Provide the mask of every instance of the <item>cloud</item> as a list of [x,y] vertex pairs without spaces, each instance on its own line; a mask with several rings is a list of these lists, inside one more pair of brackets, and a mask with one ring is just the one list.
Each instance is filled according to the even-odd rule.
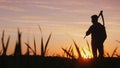
[[13,6],[8,5],[10,6],[4,5],[0,5],[0,9],[9,10],[9,11],[20,12],[24,12],[25,10],[21,8]]
[[22,5],[24,5],[26,7],[27,4],[29,10],[29,7],[34,6],[35,8],[38,7],[36,8],[41,8],[42,9],[43,8],[48,10],[52,10],[69,13],[86,13],[90,11],[88,8],[89,5],[93,5],[94,4],[90,1],[74,0],[76,1],[70,0],[59,0],[61,1],[57,0],[42,0],[44,1],[40,0],[24,0],[26,1],[22,0],[18,0],[20,1],[13,0],[9,1],[10,0],[6,0],[1,2],[12,4],[10,5],[15,4],[16,4],[14,7],[12,6],[13,7],[9,6],[11,8],[7,8],[7,6],[3,6],[0,8],[2,8],[14,11],[22,11],[25,9],[18,8],[17,4]]
[[91,10],[88,11],[88,9],[81,9],[75,8],[63,7],[51,5],[48,5],[44,4],[46,5],[42,4],[37,4],[39,5],[34,5],[35,7],[42,8],[50,10],[54,10],[62,12],[71,13],[85,13],[89,12]]

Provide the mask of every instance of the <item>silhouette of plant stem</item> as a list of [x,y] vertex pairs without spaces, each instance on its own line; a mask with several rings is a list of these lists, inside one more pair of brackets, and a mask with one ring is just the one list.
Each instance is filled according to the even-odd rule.
[[86,41],[88,47],[89,53],[90,51],[91,53],[90,46],[87,40]]
[[39,25],[39,29],[41,34],[41,56],[44,57],[44,48],[43,39],[42,30],[40,26]]
[[[71,45],[68,50],[68,52],[72,55],[71,53],[72,45]],[[67,55],[68,57],[68,54]]]
[[118,48],[119,47],[116,47],[113,52],[111,56],[112,57],[115,55],[116,51]]
[[82,47],[82,50],[84,54],[85,56],[86,54],[86,53],[84,49]]
[[6,56],[6,54],[8,47],[10,39],[10,35],[8,38],[6,43],[6,47],[4,41],[4,31],[3,29],[2,40],[2,45],[3,51],[2,56]]
[[81,59],[82,58],[81,53],[78,46],[74,40],[73,40],[76,50],[78,54],[78,59]]
[[45,48],[44,46],[43,39],[42,30],[40,26],[39,25],[39,29],[41,34],[41,56],[44,57],[45,57],[46,52],[47,50],[48,44],[50,40],[52,33],[50,33],[50,34],[45,45]]
[[22,55],[21,48],[21,37],[22,33],[19,31],[19,27],[18,29],[18,39],[16,43],[14,54],[14,56],[21,56]]
[[116,54],[117,57],[120,58],[120,55]]
[[37,52],[36,51],[36,47],[35,36],[34,39],[34,45],[35,55],[35,57]]
[[26,45],[34,54],[35,56],[35,51],[32,49],[28,43],[25,43]]
[[107,53],[107,56],[110,57],[110,55],[111,54]]
[[66,49],[62,48],[63,51],[73,59],[75,59],[75,57],[69,53]]
[[44,54],[46,54],[46,49],[47,51],[48,44],[50,40],[52,34],[51,32],[48,38],[46,43],[45,47],[44,51],[45,49]]

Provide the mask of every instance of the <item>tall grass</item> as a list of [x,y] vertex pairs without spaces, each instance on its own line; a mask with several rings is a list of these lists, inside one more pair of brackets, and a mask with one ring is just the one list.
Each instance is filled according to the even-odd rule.
[[52,34],[53,33],[50,33],[46,43],[44,46],[43,37],[42,30],[40,26],[39,25],[39,29],[41,34],[41,56],[44,57],[45,57],[48,45],[49,42],[51,38]]
[[[76,42],[72,39],[72,40],[74,44],[75,49],[78,55],[78,58],[76,58],[76,57],[73,51],[74,47],[73,49],[72,44],[68,49],[66,48],[62,48],[62,50],[67,54],[65,55],[69,58],[75,59],[81,59],[82,57],[81,52],[82,52],[86,55],[87,52],[82,48],[78,46]],[[41,27],[39,25],[39,28],[41,36],[40,40],[41,42],[40,49],[41,47],[41,56],[44,57],[46,56],[48,49],[48,45],[51,39],[52,33],[50,33],[45,43],[44,40]],[[5,34],[5,31],[3,30],[1,39],[2,45],[2,50],[0,50],[0,55],[4,56],[8,56],[5,54],[7,53],[10,40],[10,36],[9,35],[6,41],[5,40],[5,36],[4,38]],[[14,52],[14,56],[21,56],[22,54],[22,49],[21,48],[22,44],[21,46],[21,41],[22,31],[21,33],[18,27],[18,31],[17,34],[18,32],[17,39]],[[33,40],[34,44],[34,48],[30,47],[29,41],[28,43],[25,43],[25,44],[27,47],[27,51],[25,55],[29,55],[30,53],[30,49],[36,57],[37,53],[36,46],[36,41],[34,36],[34,42]],[[120,55],[117,53],[118,47],[116,47],[111,54],[111,56],[107,51],[106,53],[107,57],[114,57],[115,56],[120,57]],[[91,54],[91,49],[89,44],[87,40],[86,39],[87,47],[88,50]],[[119,40],[116,40],[119,44],[120,42]]]
[[21,37],[22,33],[20,31],[18,27],[18,40],[17,40],[14,52],[14,56],[21,56],[22,55],[21,46]]
[[91,49],[89,44],[87,40],[86,41],[88,47],[88,51],[91,52],[91,50],[89,49]]
[[[25,44],[27,46],[27,50],[25,54],[23,55],[29,56],[30,54],[29,47]],[[29,46],[29,39],[27,39],[27,42]]]
[[116,51],[118,48],[119,47],[116,47],[113,52],[111,56],[112,57],[115,55]]
[[[112,51],[111,55],[107,52],[105,52],[107,57],[113,57],[117,56],[115,57],[120,57],[120,56],[117,52],[118,48],[117,46],[115,49],[114,47],[113,53]],[[117,39],[116,42],[120,43],[119,39],[118,41]]]
[[86,53],[84,49],[82,47],[82,50],[84,54],[85,56],[86,54]]
[[4,29],[3,31],[1,41],[2,41],[2,45],[3,51],[2,56],[6,56],[6,54],[8,47],[10,39],[10,35],[8,38],[6,43],[5,45],[4,36]]
[[36,48],[36,44],[35,37],[34,38],[34,46],[35,54],[34,54],[36,57],[37,53]]
[[110,57],[111,58],[116,57],[120,57],[120,55],[117,53],[118,47],[116,47],[111,54],[111,56],[108,52],[104,52],[106,53],[106,57]]
[[35,51],[30,47],[29,43],[25,43],[28,49],[30,49],[34,54],[35,56]]
[[80,50],[78,46],[74,40],[73,40],[76,50],[78,54],[78,59],[81,59],[82,58]]
[[[75,56],[73,51],[72,44],[68,49],[66,48],[62,48],[62,49],[66,55],[67,58],[70,58],[75,59]],[[65,57],[64,55],[63,57]]]
[[67,55],[68,56],[73,59],[76,59],[74,55],[70,54],[72,53],[66,49],[62,48],[62,49]]
[[78,55],[78,57],[76,58],[74,54],[72,46],[70,46],[68,50],[63,48],[62,49],[65,53],[73,59],[78,59],[81,60],[82,58],[81,54],[80,47],[78,47],[78,46],[74,40],[73,41],[74,45]]

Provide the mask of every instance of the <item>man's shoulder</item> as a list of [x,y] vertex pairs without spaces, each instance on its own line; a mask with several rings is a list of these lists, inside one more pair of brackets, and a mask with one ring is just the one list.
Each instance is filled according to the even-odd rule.
[[98,22],[98,25],[102,27],[104,27],[104,25]]
[[94,27],[94,25],[91,25],[90,28]]
[[105,26],[100,23],[98,23],[98,27],[103,28],[101,29],[105,29]]
[[99,22],[98,23],[99,25],[103,25]]

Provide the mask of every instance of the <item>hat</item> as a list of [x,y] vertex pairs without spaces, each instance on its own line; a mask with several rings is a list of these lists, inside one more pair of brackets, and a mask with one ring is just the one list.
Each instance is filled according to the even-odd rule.
[[98,16],[96,15],[92,15],[91,18],[94,19],[98,19]]

